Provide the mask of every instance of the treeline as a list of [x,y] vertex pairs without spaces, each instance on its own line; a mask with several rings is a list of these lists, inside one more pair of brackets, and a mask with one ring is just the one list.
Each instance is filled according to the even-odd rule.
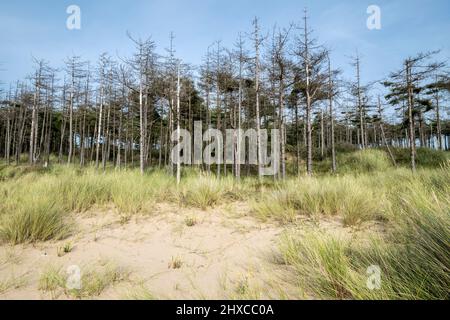
[[[227,129],[255,129],[258,135],[257,144],[260,149],[261,129],[280,128],[281,135],[279,179],[287,176],[289,162],[293,164],[295,172],[299,173],[305,165],[307,174],[312,175],[314,161],[331,157],[331,171],[337,171],[336,153],[345,148],[364,148],[385,147],[396,162],[390,147],[410,148],[411,166],[415,171],[416,146],[445,150],[450,150],[450,122],[448,118],[448,100],[450,88],[449,71],[445,64],[434,62],[435,51],[405,59],[404,65],[384,79],[371,83],[362,83],[363,62],[357,54],[350,63],[355,75],[351,80],[343,79],[340,71],[333,68],[332,53],[315,39],[308,25],[306,11],[302,23],[290,25],[286,28],[273,27],[267,34],[262,31],[257,18],[253,20],[251,32],[239,34],[234,48],[226,48],[218,41],[208,48],[201,66],[187,65],[176,57],[173,34],[164,55],[158,54],[152,39],[136,39],[128,35],[135,47],[135,54],[127,58],[114,58],[104,52],[94,64],[76,56],[69,57],[61,69],[54,68],[46,60],[34,59],[35,68],[29,78],[12,84],[2,94],[0,109],[0,154],[8,164],[21,162],[24,153],[30,165],[40,164],[48,165],[56,154],[59,163],[78,163],[83,166],[93,162],[97,168],[104,168],[111,163],[118,168],[139,165],[142,172],[148,167],[168,167],[180,174],[180,166],[173,165],[170,159],[171,150],[177,141],[172,141],[171,136],[178,127],[193,131],[194,122],[202,121],[204,128]],[[230,174],[241,177],[241,166],[222,164],[202,168],[218,175]],[[258,151],[258,169],[247,165],[244,173],[261,173],[262,160]],[[385,96],[373,95],[375,85],[385,87]],[[385,115],[389,106],[389,118]]]

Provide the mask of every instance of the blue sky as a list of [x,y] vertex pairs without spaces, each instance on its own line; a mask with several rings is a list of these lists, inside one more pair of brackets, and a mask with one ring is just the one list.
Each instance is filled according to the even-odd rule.
[[[280,26],[299,21],[305,6],[309,8],[312,26],[319,41],[333,50],[332,57],[335,65],[344,70],[345,75],[349,77],[354,74],[349,64],[350,57],[358,50],[363,59],[362,74],[364,81],[373,81],[384,77],[391,71],[397,70],[405,57],[423,51],[441,49],[440,59],[450,58],[450,1],[446,0],[309,0],[258,0],[223,0],[219,1],[207,0],[90,0],[36,0],[0,1],[0,61],[3,65],[0,74],[0,81],[7,83],[25,77],[32,69],[31,57],[44,58],[58,68],[66,57],[75,54],[95,62],[99,54],[106,51],[113,55],[127,56],[132,52],[132,45],[125,34],[128,29],[135,37],[152,37],[161,53],[169,45],[169,32],[174,31],[177,55],[190,63],[199,64],[209,45],[217,40],[222,40],[223,45],[232,46],[239,32],[250,31],[252,17],[259,16],[263,27],[268,30],[276,23]],[[372,4],[380,6],[382,13],[382,30],[372,32],[366,28],[367,7]],[[75,31],[66,30],[67,7],[73,4],[80,6],[82,13],[82,29]]]

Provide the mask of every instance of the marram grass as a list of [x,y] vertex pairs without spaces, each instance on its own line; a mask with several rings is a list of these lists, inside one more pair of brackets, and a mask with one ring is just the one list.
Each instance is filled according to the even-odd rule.
[[[386,214],[389,220],[388,233],[382,237],[370,237],[366,239],[344,239],[334,235],[315,230],[302,234],[294,232],[285,235],[280,241],[280,250],[286,263],[293,266],[301,288],[307,296],[324,299],[431,299],[446,300],[450,298],[450,197],[450,173],[446,167],[438,173],[429,174],[421,179],[412,179],[410,183],[398,193],[391,194],[390,205]],[[381,288],[372,291],[367,285],[367,269],[371,266],[378,266],[381,271]],[[438,189],[435,185],[437,176],[444,177],[438,184]]]

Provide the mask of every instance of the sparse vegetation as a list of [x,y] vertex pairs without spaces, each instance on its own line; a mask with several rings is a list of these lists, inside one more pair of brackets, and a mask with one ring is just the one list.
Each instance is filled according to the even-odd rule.
[[387,155],[384,151],[375,149],[373,150],[366,150],[343,154],[339,158],[340,168],[339,172],[348,173],[365,173],[382,172],[392,168],[392,164]]
[[74,247],[72,243],[70,242],[66,242],[63,246],[59,247],[58,248],[57,253],[58,257],[61,257],[71,252],[73,252],[72,251]]
[[81,282],[81,289],[73,289],[69,291],[70,295],[76,298],[88,298],[98,296],[108,287],[120,282],[128,280],[129,272],[123,268],[112,264],[108,264],[100,268],[95,269],[91,268],[82,273]]
[[18,289],[26,285],[28,280],[28,275],[24,274],[25,275],[21,275],[17,276],[13,275],[5,279],[0,279],[0,294],[2,294],[12,289]]
[[171,261],[169,262],[168,267],[170,269],[179,269],[183,266],[183,262],[180,257],[172,257]]
[[[259,217],[266,218],[272,217],[284,223],[292,222],[297,215],[314,216],[342,216],[346,225],[354,225],[360,222],[382,218],[386,208],[386,198],[389,191],[387,187],[383,189],[378,188],[375,179],[368,176],[360,176],[356,177],[348,176],[344,177],[335,177],[301,178],[297,180],[292,180],[279,185],[275,191],[269,191],[254,202],[253,207],[254,211]],[[379,178],[383,178],[389,180],[381,174]]]
[[[389,217],[388,231],[386,235],[375,234],[370,237],[351,239],[345,239],[317,231],[311,231],[305,235],[293,234],[285,235],[281,242],[281,251],[287,263],[294,266],[299,280],[299,284],[310,296],[328,299],[430,299],[448,300],[449,296],[448,288],[450,284],[449,267],[450,269],[449,241],[450,237],[449,220],[450,204],[448,196],[450,189],[450,171],[447,167],[431,175],[422,172],[422,179],[414,179],[392,194],[387,216]],[[380,290],[369,290],[366,285],[367,277],[367,268],[373,265],[380,266],[382,273],[382,285]],[[439,184],[434,180],[437,176],[443,177]]]
[[141,285],[134,288],[129,292],[126,294],[126,298],[132,300],[156,300],[156,299],[149,289],[145,286]]
[[[434,150],[427,148],[417,148],[417,162],[418,168],[427,168],[431,169],[440,167],[440,166],[444,165],[450,161],[449,153],[444,151]],[[408,165],[410,159],[409,158],[408,150],[404,149],[396,148],[393,149],[394,155],[398,162],[404,165]]]
[[186,216],[185,221],[186,226],[191,227],[195,226],[197,223],[197,219],[194,217],[187,217]]
[[7,241],[13,244],[28,242],[44,241],[54,239],[62,239],[70,234],[70,225],[63,213],[62,208],[58,206],[58,203],[49,196],[46,197],[34,195],[28,195],[26,199],[18,199],[13,206],[8,208],[9,213],[0,214],[0,239]]
[[119,282],[126,281],[129,275],[128,271],[111,263],[104,264],[106,265],[85,267],[81,272],[80,287],[79,289],[67,287],[68,275],[61,267],[49,266],[41,275],[39,281],[39,290],[50,293],[53,299],[57,298],[64,294],[68,297],[79,299],[97,297],[107,288]]
[[[163,172],[149,172],[143,176],[133,169],[120,172],[110,171],[100,174],[91,169],[81,170],[66,166],[49,168],[43,171],[18,169],[21,173],[16,176],[7,166],[0,169],[0,173],[6,171],[15,178],[5,178],[0,188],[0,236],[3,241],[14,244],[63,239],[76,230],[72,217],[78,212],[88,211],[95,207],[112,206],[121,217],[150,214],[156,202],[171,202],[192,208],[205,209],[229,202],[247,200],[251,205],[251,213],[262,221],[276,221],[290,230],[281,238],[280,249],[284,262],[294,267],[299,289],[303,297],[342,299],[448,299],[449,275],[450,203],[450,164],[444,162],[439,168],[418,169],[416,174],[405,168],[392,166],[382,151],[371,150],[343,155],[341,174],[293,178],[282,181],[245,179],[238,185],[231,179],[222,179],[200,176],[194,171],[190,172],[179,187]],[[108,263],[98,268],[87,268],[81,276],[81,290],[66,290],[67,274],[60,268],[51,267],[44,271],[39,280],[39,290],[49,293],[53,299],[64,296],[80,299],[98,296],[109,286],[127,279],[127,272]],[[377,229],[347,237],[316,229],[306,230],[297,223],[301,217],[318,221],[323,217],[337,217],[344,226],[358,229],[369,222],[378,224],[385,231],[381,232]],[[383,272],[383,287],[379,290],[367,290],[367,266],[378,265]],[[236,284],[235,297],[255,297],[244,281]],[[21,285],[20,279],[9,278],[1,281],[1,293]],[[60,258],[74,249],[72,240],[68,240],[56,249]],[[168,263],[168,269],[180,269],[185,264],[178,255]],[[184,217],[184,223],[188,228],[197,225],[198,214]],[[144,289],[134,293],[133,298],[153,299],[153,294]],[[13,263],[13,259],[6,256],[2,265]]]
[[66,275],[62,273],[61,267],[49,266],[42,272],[40,276],[38,285],[38,289],[44,292],[47,292],[51,294],[52,299],[58,298],[61,294],[61,291],[65,289],[66,281]]

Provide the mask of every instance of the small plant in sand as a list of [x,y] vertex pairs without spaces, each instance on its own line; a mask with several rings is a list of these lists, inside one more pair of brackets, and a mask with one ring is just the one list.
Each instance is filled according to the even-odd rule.
[[169,269],[180,269],[182,267],[183,263],[181,259],[182,258],[176,257],[172,257],[171,261],[169,263]]
[[42,291],[50,294],[52,299],[58,298],[62,294],[65,284],[66,279],[60,267],[48,266],[41,274],[38,283],[38,289]]
[[89,299],[93,297],[100,296],[104,290],[118,283],[126,281],[129,279],[130,272],[124,268],[115,265],[115,264],[107,262],[104,266],[91,266],[81,273],[80,278],[80,289],[71,289],[67,287],[68,279],[69,281],[68,274],[60,267],[49,266],[40,276],[38,289],[44,292],[51,294],[52,299],[59,298],[63,293],[67,298],[82,299]]
[[96,296],[100,296],[104,290],[118,283],[123,282],[128,280],[130,275],[129,271],[122,267],[116,266],[115,264],[107,263],[106,265],[100,268],[91,268],[84,272],[81,278],[81,290],[73,289],[68,291],[67,294],[71,297],[78,299],[82,299],[84,298],[89,299]]
[[238,295],[245,295],[248,293],[249,289],[249,285],[247,277],[239,280],[237,285],[235,289],[235,290]]
[[11,276],[5,279],[0,279],[0,294],[2,294],[6,292],[11,289],[17,289],[22,287],[26,285],[28,280],[27,274],[23,274],[25,275],[15,276]]
[[134,300],[154,300],[156,299],[154,295],[152,293],[146,286],[142,284],[142,285],[136,287],[126,294],[125,299]]
[[62,246],[57,248],[57,253],[58,257],[61,257],[73,251],[74,247],[72,243],[71,242],[67,242]]
[[187,217],[186,216],[185,221],[186,226],[191,227],[195,226],[197,223],[197,219],[194,217]]
[[122,225],[124,225],[130,222],[131,220],[131,215],[127,214],[121,214],[119,219],[119,223]]

